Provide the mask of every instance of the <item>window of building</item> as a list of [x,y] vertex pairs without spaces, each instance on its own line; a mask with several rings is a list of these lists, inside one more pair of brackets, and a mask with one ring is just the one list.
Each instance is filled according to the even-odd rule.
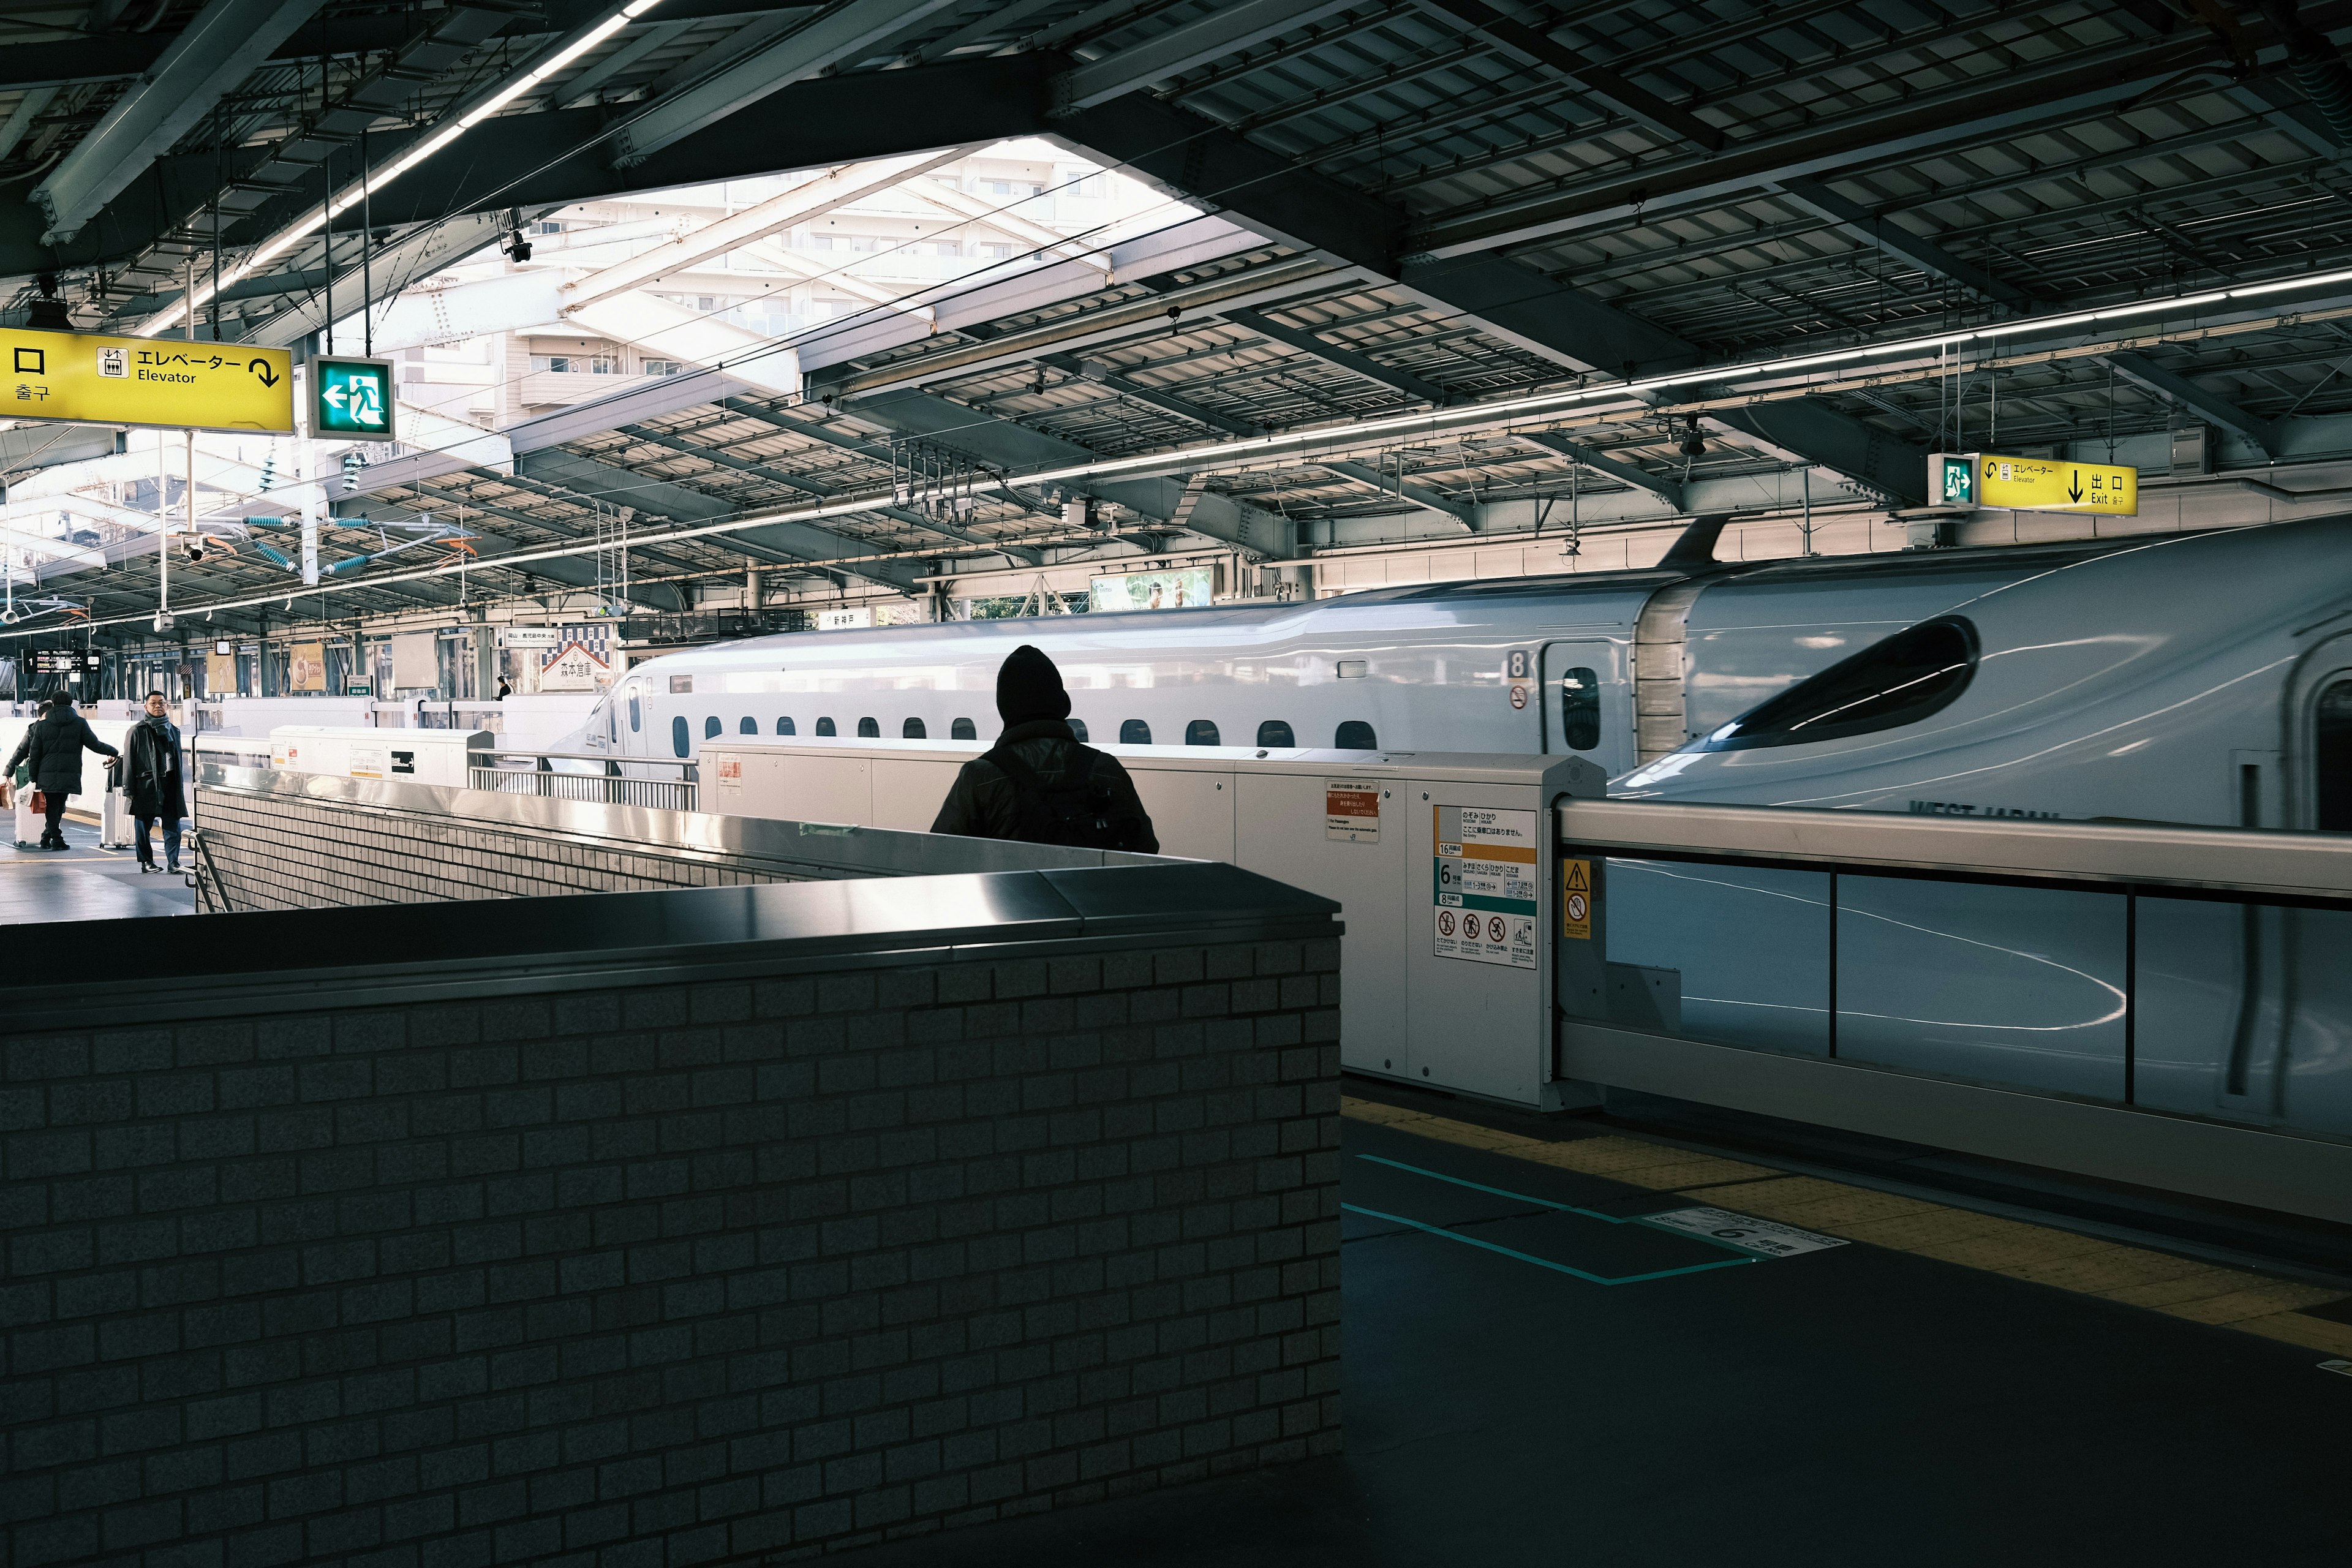
[[2352,832],[2352,679],[2336,679],[2321,692],[2315,711],[2316,826],[2320,831]]
[[1125,744],[1151,744],[1151,733],[1148,722],[1139,719],[1129,719],[1122,722],[1119,734],[1119,742]]
[[1218,727],[1213,721],[1203,719],[1189,721],[1186,727],[1184,743],[1188,745],[1215,746],[1221,743]]
[[1333,744],[1336,749],[1349,750],[1377,750],[1378,745],[1373,726],[1368,722],[1360,721],[1341,721],[1336,728]]
[[1015,247],[1008,243],[981,242],[972,246],[972,254],[980,258],[998,259],[1009,258],[1015,254]]
[[704,738],[714,738],[720,734],[723,727],[720,719],[714,714],[706,718],[704,729]]
[[534,232],[541,235],[555,235],[564,233],[566,226],[561,221],[542,220],[534,225]]
[[977,731],[975,722],[969,718],[957,718],[951,721],[950,738],[956,740],[977,740]]
[[778,735],[789,736],[796,734],[794,721],[789,717],[778,717],[775,731]]
[[748,715],[741,718],[739,723],[739,733],[748,735],[756,735],[759,731],[759,727],[755,719]]
[[1089,738],[1087,725],[1083,720],[1073,717],[1066,720],[1075,739],[1082,742],[1087,742]]
[[681,759],[689,755],[691,749],[691,740],[688,720],[683,715],[674,717],[671,727],[674,753]]
[[863,717],[857,721],[856,733],[859,738],[880,738],[880,731],[878,721],[871,717]]
[[961,242],[954,240],[933,241],[932,247],[934,254],[944,257],[955,257],[962,254]]
[[837,734],[834,720],[829,717],[822,717],[817,720],[814,733],[821,737],[832,737]]
[[1563,673],[1560,689],[1560,717],[1562,742],[1569,750],[1588,751],[1597,748],[1601,740],[1601,710],[1600,687],[1596,671],[1589,667],[1572,667]]
[[1799,744],[1883,731],[1923,720],[1948,705],[1967,689],[1978,663],[1979,643],[1972,623],[1955,616],[1925,622],[1898,633],[1802,681],[1712,732],[1700,748],[1714,751]]
[[902,738],[910,739],[927,739],[927,730],[925,722],[921,718],[910,717],[904,721],[902,727]]
[[682,365],[680,361],[670,359],[647,359],[642,362],[642,374],[651,376],[673,376],[681,373]]
[[536,372],[606,374],[618,374],[618,361],[611,356],[578,354],[531,356],[531,369]]
[[1267,748],[1278,747],[1286,748],[1296,746],[1292,727],[1287,722],[1269,720],[1261,722],[1256,732],[1256,746]]

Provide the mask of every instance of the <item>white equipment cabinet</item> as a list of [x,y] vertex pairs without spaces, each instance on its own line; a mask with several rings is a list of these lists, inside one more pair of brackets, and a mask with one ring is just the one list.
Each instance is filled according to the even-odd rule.
[[356,778],[378,778],[460,789],[468,785],[468,752],[491,750],[497,739],[488,731],[384,729],[362,727],[281,726],[269,731],[270,766],[279,771],[323,773]]
[[[1216,747],[1100,745],[1129,771],[1167,855],[1225,861],[1339,901],[1348,931],[1342,956],[1342,1058],[1347,1069],[1545,1110],[1590,1101],[1554,1077],[1553,933],[1559,892],[1549,886],[1556,800],[1602,796],[1606,775],[1582,758]],[[987,748],[922,742],[824,742],[723,736],[704,742],[699,760],[701,808],[711,813],[928,830],[961,765]]]

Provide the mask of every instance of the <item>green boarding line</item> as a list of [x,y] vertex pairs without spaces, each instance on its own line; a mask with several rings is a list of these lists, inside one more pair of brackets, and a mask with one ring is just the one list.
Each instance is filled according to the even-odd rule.
[[1563,1273],[1591,1283],[1606,1286],[1635,1283],[1761,1262],[1769,1260],[1726,1242],[1672,1226],[1656,1225],[1643,1216],[1617,1216],[1471,1181],[1381,1156],[1363,1154],[1359,1159],[1470,1189],[1614,1225],[1634,1224],[1686,1239],[1696,1240],[1740,1254],[1736,1258],[1623,1277],[1605,1277],[1414,1219],[1342,1202],[1342,1211],[1387,1221]]

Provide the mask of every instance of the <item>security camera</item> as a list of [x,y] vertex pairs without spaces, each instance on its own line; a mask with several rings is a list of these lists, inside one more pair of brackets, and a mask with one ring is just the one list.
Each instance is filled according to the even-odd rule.
[[152,629],[159,633],[168,632],[173,628],[175,619],[168,613],[159,613],[153,617]]

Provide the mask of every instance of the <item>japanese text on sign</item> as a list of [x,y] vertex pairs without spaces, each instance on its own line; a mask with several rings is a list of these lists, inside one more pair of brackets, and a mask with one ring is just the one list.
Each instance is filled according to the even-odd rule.
[[1531,969],[1537,967],[1539,917],[1537,875],[1538,813],[1440,805],[1433,807],[1435,836],[1433,872],[1433,936],[1435,956]]
[[289,434],[294,429],[289,352],[246,345],[25,330],[0,330],[0,352],[9,371],[3,401],[9,417]]
[[1935,455],[1930,458],[1930,494],[1945,504],[2136,516],[2137,470],[2130,467],[2085,463],[2074,460],[1976,453]]
[[1326,779],[1327,839],[1339,841],[1375,843],[1379,841],[1381,786],[1377,782],[1351,780]]

